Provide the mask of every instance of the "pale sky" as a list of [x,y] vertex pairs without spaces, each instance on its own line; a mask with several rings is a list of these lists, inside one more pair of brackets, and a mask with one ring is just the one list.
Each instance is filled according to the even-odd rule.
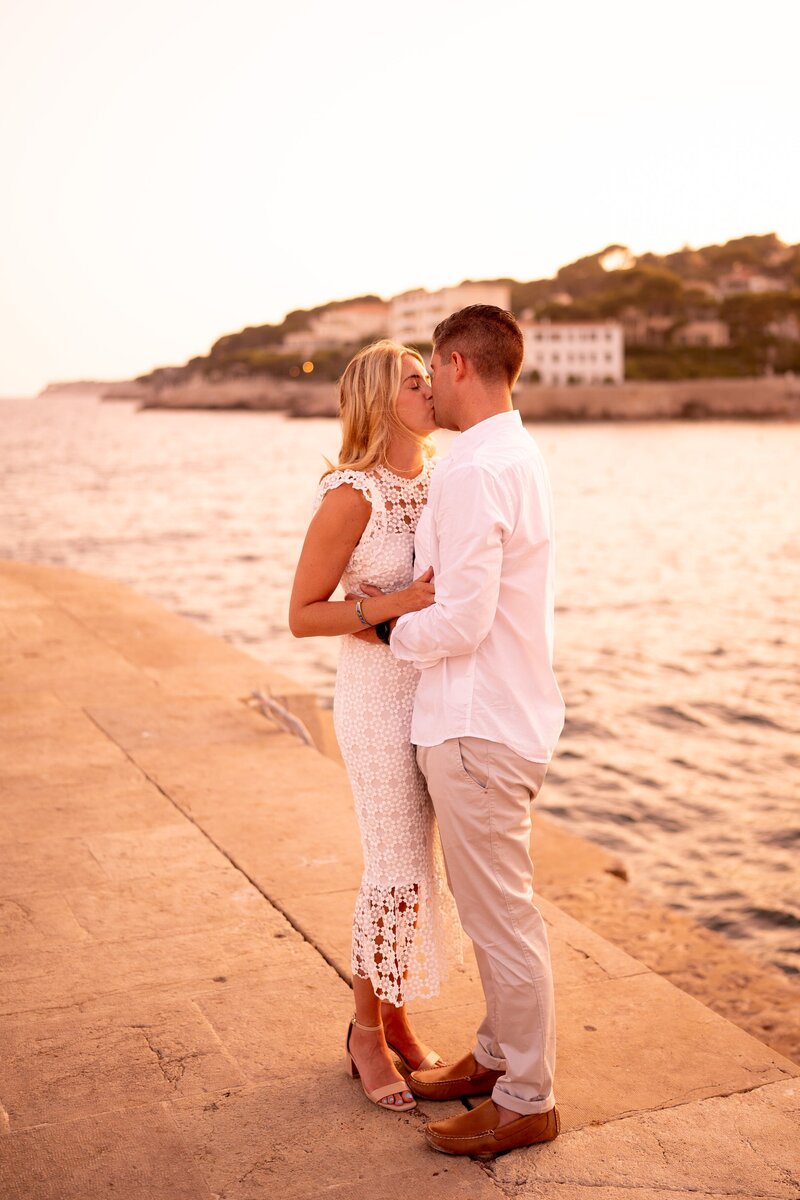
[[376,0],[135,0],[0,0],[0,395],[31,394],[53,379],[126,377],[206,351],[218,336],[332,299],[505,275],[526,279],[552,275],[559,266],[614,242],[659,252],[775,230],[785,241],[800,242],[800,182],[796,62],[800,6],[793,0],[675,0],[662,6],[624,0],[415,0],[387,6]]

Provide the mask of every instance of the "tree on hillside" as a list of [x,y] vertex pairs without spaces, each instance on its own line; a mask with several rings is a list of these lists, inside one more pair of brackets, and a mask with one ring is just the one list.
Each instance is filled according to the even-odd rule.
[[742,343],[761,343],[768,339],[769,335],[767,327],[773,322],[792,313],[800,317],[800,292],[768,292],[759,294],[743,294],[730,297],[723,301],[720,310],[720,317],[729,324],[733,340]]
[[584,257],[560,269],[556,276],[556,290],[566,291],[576,298],[582,298],[602,289],[611,276],[619,274],[627,274],[627,271],[609,272],[602,266],[603,261],[618,251],[629,253],[628,248],[617,244],[611,244],[599,253]]

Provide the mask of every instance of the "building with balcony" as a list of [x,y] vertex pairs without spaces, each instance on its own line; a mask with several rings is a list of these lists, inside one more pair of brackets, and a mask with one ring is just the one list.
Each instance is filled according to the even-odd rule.
[[533,379],[547,385],[621,383],[624,379],[624,336],[621,324],[613,321],[594,321],[557,322],[525,320],[520,322],[525,346],[525,353],[521,379]]

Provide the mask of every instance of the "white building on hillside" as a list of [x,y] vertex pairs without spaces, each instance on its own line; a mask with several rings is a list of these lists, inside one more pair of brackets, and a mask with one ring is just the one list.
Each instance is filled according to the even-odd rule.
[[727,347],[730,343],[730,331],[727,322],[714,318],[705,318],[687,322],[679,327],[673,334],[672,340],[674,345],[693,347]]
[[473,304],[491,304],[508,310],[510,301],[510,288],[508,284],[467,282],[455,287],[441,289],[435,292],[418,289],[395,296],[389,303],[389,336],[401,343],[415,345],[431,342],[434,328],[444,319],[456,311]]
[[343,347],[365,342],[370,339],[386,335],[389,305],[381,300],[367,300],[338,305],[312,317],[308,329],[287,333],[283,340],[282,347],[285,352],[293,352],[300,356],[311,356],[316,350]]
[[618,383],[624,381],[624,339],[622,325],[613,321],[589,321],[559,322],[524,320],[519,323],[523,333],[525,352],[521,378],[537,377],[541,383],[549,385],[562,385],[570,383]]
[[774,291],[787,291],[787,284],[783,280],[766,276],[753,267],[747,264],[735,263],[731,271],[719,277],[718,282],[721,295],[725,297],[743,294],[761,294]]

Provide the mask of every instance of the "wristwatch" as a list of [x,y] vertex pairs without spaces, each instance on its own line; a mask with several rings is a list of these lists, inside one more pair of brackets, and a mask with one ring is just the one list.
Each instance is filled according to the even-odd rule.
[[390,645],[391,621],[383,621],[374,626],[378,639],[387,645]]

